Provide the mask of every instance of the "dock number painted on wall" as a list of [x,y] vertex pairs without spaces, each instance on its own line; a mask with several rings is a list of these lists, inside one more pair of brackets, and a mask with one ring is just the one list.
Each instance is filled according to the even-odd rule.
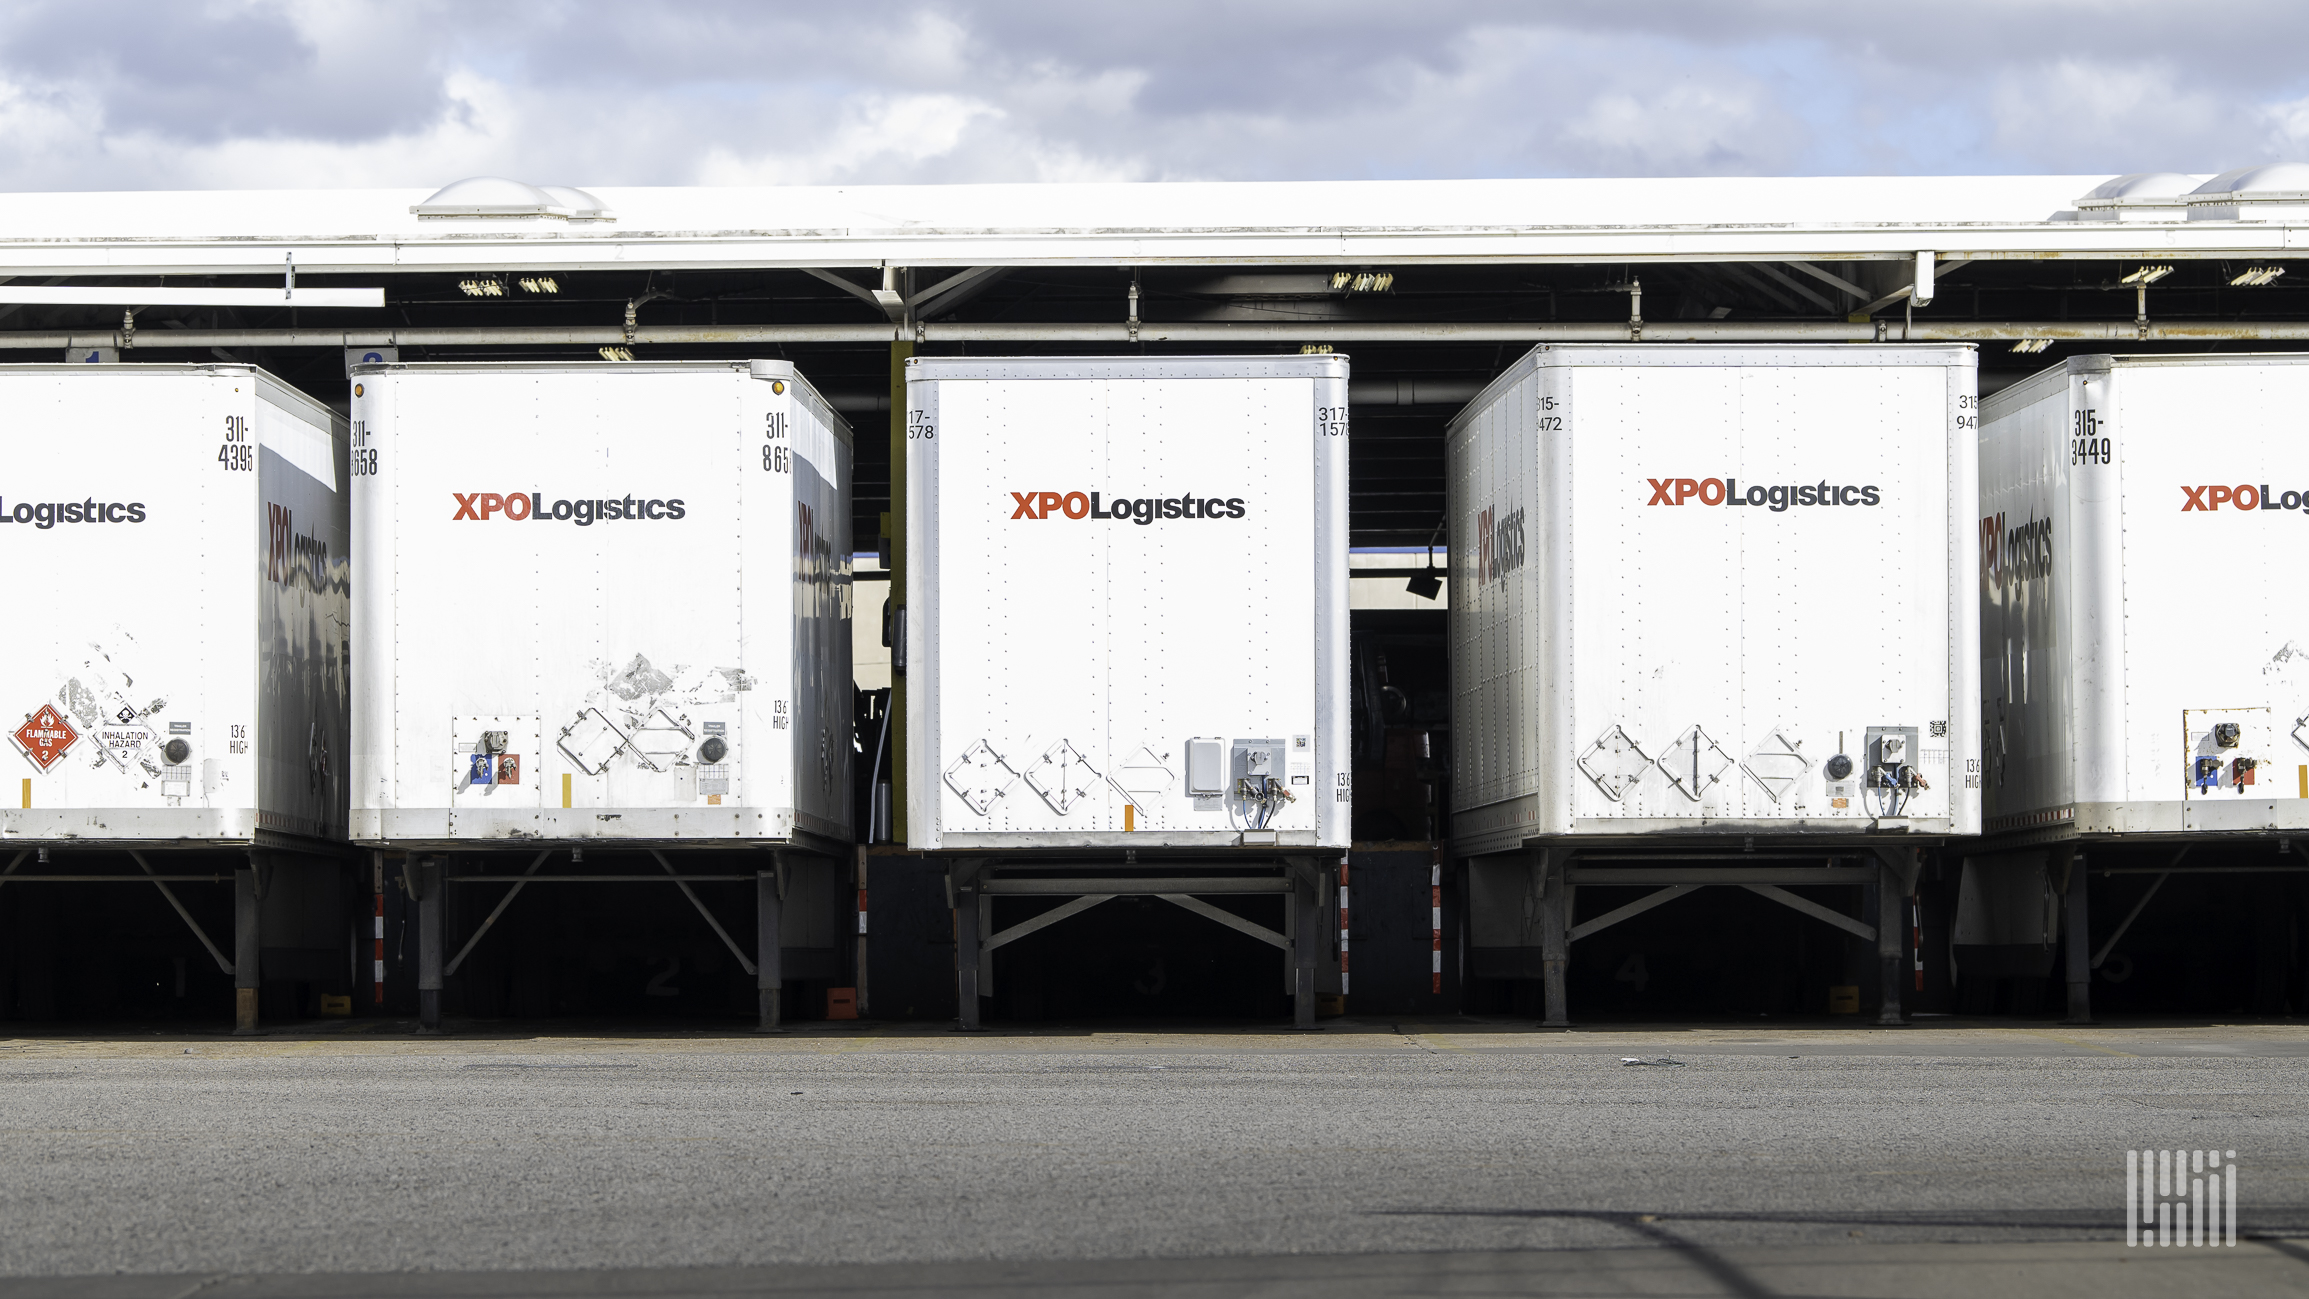
[[248,420],[243,416],[226,416],[225,421],[225,437],[216,458],[229,471],[253,471],[255,467],[255,449],[249,435]]

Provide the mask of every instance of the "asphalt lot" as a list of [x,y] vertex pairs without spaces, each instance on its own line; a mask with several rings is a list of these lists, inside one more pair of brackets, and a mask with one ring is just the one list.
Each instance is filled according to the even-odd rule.
[[[1332,1023],[1315,1034],[1062,1029],[960,1035],[929,1026],[808,1026],[780,1037],[514,1031],[501,1024],[423,1040],[364,1023],[247,1039],[124,1034],[0,1040],[0,1295],[918,1293],[1285,1294],[2309,1294],[2309,1174],[2309,1026],[2061,1026],[2003,1022],[1900,1029],[1598,1029],[1543,1034],[1522,1023]],[[2126,1148],[2235,1149],[2244,1235],[2235,1250],[2127,1250],[2122,1243]]]

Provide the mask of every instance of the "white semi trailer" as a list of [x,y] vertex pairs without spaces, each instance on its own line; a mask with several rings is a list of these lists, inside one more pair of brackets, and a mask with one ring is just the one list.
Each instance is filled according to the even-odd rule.
[[[1005,943],[979,893],[1072,893],[1079,901],[1137,892],[1211,912],[1196,893],[1271,891],[1299,899],[1276,945],[1291,944],[1299,1017],[1313,1016],[1315,942],[1304,941],[1327,868],[1350,839],[1347,594],[1347,359],[1306,357],[915,359],[909,362],[903,654],[907,774],[905,840],[916,849],[953,854],[959,923],[981,941],[961,943],[961,1016],[976,1022],[982,955]],[[1265,866],[1266,875],[1233,879],[1114,879],[1112,868],[1158,852],[1184,867]],[[1002,862],[1077,862],[1101,881],[994,878]]]
[[[1971,575],[1975,491],[1976,360],[1970,346],[1548,346],[1536,348],[1497,379],[1449,427],[1447,457],[1453,588],[1450,616],[1454,690],[1453,847],[1470,861],[1471,960],[1475,977],[1545,979],[1551,1022],[1564,1020],[1562,977],[1570,941],[1705,884],[1744,884],[1796,905],[1787,884],[1879,884],[1876,924],[1844,920],[1879,943],[1889,1015],[1897,1015],[1896,940],[1919,844],[1979,831],[1976,611]],[[1571,896],[1576,883],[1661,886],[1638,906],[1574,927]],[[1605,858],[1660,854],[1777,854],[1780,865],[1608,865]]]
[[[345,838],[348,705],[347,453],[344,420],[261,370],[241,365],[62,365],[0,366],[0,408],[7,411],[5,480],[0,480],[0,551],[8,576],[11,634],[0,638],[0,679],[15,696],[7,744],[20,760],[0,807],[8,877],[16,883],[151,877],[221,969],[234,976],[239,1027],[255,1028],[263,898],[334,893],[329,850]],[[236,953],[229,961],[166,879],[201,849],[237,852]],[[344,941],[332,923],[315,940],[275,925],[261,941],[277,949]],[[134,863],[127,876],[89,874],[85,864]]]
[[[353,519],[362,584],[356,599],[351,834],[361,844],[418,855],[458,850],[647,849],[672,876],[671,848],[802,850],[761,883],[764,932],[776,933],[780,875],[804,874],[810,895],[833,905],[833,864],[851,838],[850,435],[846,424],[786,362],[372,364],[353,368]],[[778,943],[763,941],[758,964],[733,942],[732,954],[758,976],[765,1016],[774,1017]],[[420,975],[421,1000],[438,1007],[438,937]]]
[[[2309,447],[2293,431],[2309,392],[2309,355],[2079,356],[2002,390],[1984,402],[1976,570],[1983,612],[1980,654],[1986,770],[1986,853],[1967,864],[1956,942],[1972,948],[2036,947],[2048,961],[2057,926],[2056,898],[2065,895],[2070,933],[2067,975],[2072,1017],[2087,1016],[2094,944],[2088,940],[2080,849],[2161,846],[2172,855],[2192,844],[2261,851],[2256,870],[2289,864],[2278,837],[2309,830],[2309,626],[2287,556],[2309,507]],[[2209,851],[2189,860],[2191,870],[2231,867]]]

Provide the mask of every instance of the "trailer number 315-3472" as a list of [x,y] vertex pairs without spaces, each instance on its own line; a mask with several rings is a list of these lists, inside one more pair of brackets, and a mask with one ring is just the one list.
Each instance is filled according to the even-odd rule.
[[249,436],[248,421],[245,416],[226,416],[225,421],[225,437],[216,458],[229,471],[253,471],[255,464],[255,451]]

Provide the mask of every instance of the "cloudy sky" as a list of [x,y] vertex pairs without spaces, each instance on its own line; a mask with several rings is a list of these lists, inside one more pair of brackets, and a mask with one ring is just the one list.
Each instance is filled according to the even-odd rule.
[[1237,3],[1073,0],[915,3],[436,3],[12,0],[0,16],[0,190],[436,185],[472,173],[585,185],[1774,174],[2211,172],[2264,160],[2309,160],[2309,6],[2271,3],[2008,0],[1891,5],[1803,0]]

